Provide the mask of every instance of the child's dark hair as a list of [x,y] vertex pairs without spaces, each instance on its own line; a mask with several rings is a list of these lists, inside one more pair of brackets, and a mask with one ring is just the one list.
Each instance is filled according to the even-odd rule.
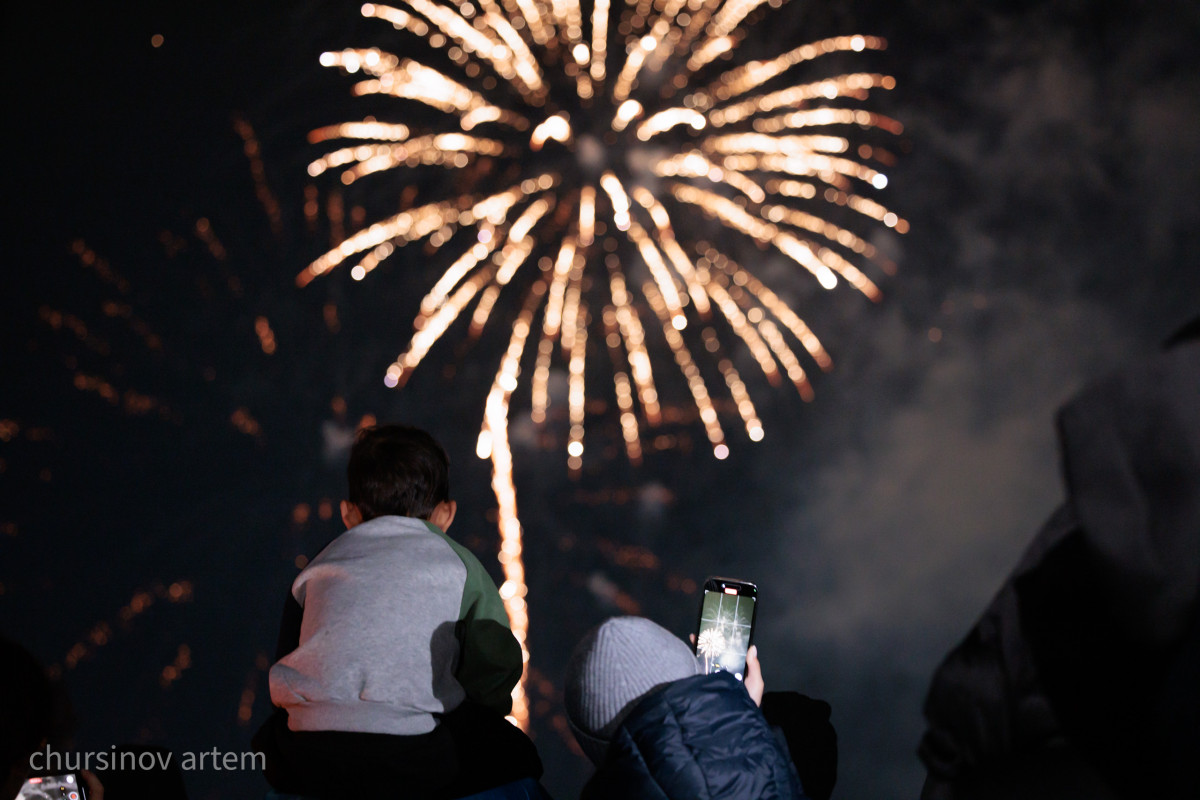
[[386,515],[397,515],[427,519],[436,507],[449,499],[449,460],[443,448],[431,435],[417,428],[394,424],[364,428],[358,434],[352,448],[348,467],[349,501],[357,506],[364,521]]

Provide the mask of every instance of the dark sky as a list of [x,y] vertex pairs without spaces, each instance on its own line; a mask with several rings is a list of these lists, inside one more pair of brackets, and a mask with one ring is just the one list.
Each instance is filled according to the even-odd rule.
[[[899,86],[869,104],[905,123],[884,201],[912,223],[909,235],[872,234],[899,265],[877,306],[848,291],[816,296],[782,259],[763,257],[754,272],[799,304],[837,363],[805,404],[790,391],[751,386],[768,434],[758,445],[732,435],[729,460],[711,459],[698,426],[673,430],[685,447],[653,455],[638,469],[600,452],[577,482],[568,479],[561,445],[543,449],[531,425],[514,412],[518,500],[527,537],[537,740],[554,796],[573,797],[587,772],[555,726],[565,655],[588,626],[631,607],[686,635],[699,600],[679,585],[712,573],[742,576],[761,586],[758,640],[769,688],[794,688],[831,701],[841,750],[838,798],[912,798],[920,787],[920,704],[935,664],[966,630],[1059,498],[1053,411],[1082,384],[1147,353],[1200,307],[1200,10],[1191,2],[791,2],[745,45],[761,55],[824,36],[861,32],[888,37],[888,51],[862,55],[863,67],[895,74]],[[307,230],[302,212],[308,129],[363,114],[344,77],[316,65],[321,50],[392,42],[390,30],[359,20],[354,2],[180,4],[132,11],[75,3],[6,11],[6,263],[3,268],[0,493],[0,628],[64,671],[76,708],[80,749],[142,739],[184,750],[243,750],[268,707],[264,666],[296,555],[313,554],[338,530],[319,510],[343,491],[337,433],[369,413],[429,427],[450,449],[462,512],[453,532],[494,568],[488,465],[473,456],[484,396],[504,341],[444,345],[401,393],[384,390],[381,371],[403,346],[418,298],[436,274],[415,251],[360,285],[334,278],[298,291],[292,276],[330,241],[327,229]],[[187,776],[194,798],[253,796],[266,787],[256,775],[206,772]],[[282,211],[275,231],[259,199],[235,120],[248,121],[260,142],[265,178]],[[279,347],[264,354],[254,326],[267,317]],[[81,239],[111,270],[84,265],[71,246]],[[216,254],[195,230],[205,217],[221,244]],[[337,332],[327,325],[325,306],[338,307]]]

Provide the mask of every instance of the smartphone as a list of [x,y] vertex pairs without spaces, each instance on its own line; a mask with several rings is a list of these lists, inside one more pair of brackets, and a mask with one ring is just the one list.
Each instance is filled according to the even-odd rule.
[[746,667],[746,654],[752,642],[756,615],[757,585],[746,581],[710,576],[704,585],[696,634],[695,653],[702,659],[706,674],[721,671],[731,672],[738,680],[743,680]]
[[15,800],[86,800],[86,795],[79,774],[75,772],[53,774],[31,777],[26,780]]

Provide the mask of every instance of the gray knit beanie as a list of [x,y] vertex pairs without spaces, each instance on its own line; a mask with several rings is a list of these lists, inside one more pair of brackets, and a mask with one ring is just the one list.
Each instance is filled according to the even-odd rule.
[[658,686],[701,673],[702,669],[688,644],[648,619],[637,617],[618,617],[610,619],[588,632],[574,650],[567,668],[565,682],[565,703],[568,722],[581,747],[594,764],[603,761],[613,734],[638,700]]

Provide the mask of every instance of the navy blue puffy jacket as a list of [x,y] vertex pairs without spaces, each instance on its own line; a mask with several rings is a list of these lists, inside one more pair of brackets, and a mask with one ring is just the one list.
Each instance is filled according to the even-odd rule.
[[742,685],[727,672],[681,679],[644,697],[616,731],[606,759],[583,791],[584,800],[805,800],[800,783],[784,745],[776,737]]

